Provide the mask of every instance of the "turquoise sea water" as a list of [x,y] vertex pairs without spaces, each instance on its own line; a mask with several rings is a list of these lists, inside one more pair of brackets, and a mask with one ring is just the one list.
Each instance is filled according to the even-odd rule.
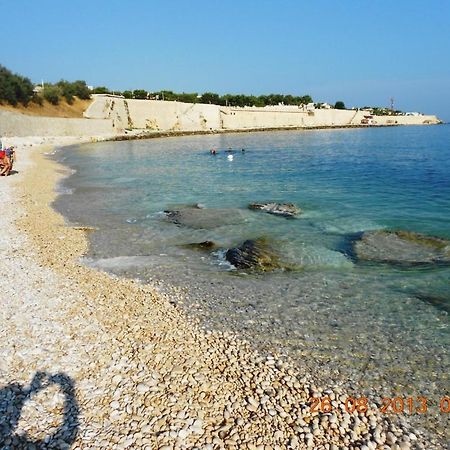
[[[122,275],[163,282],[185,289],[187,296],[180,306],[208,327],[233,330],[268,351],[277,350],[287,354],[303,371],[312,373],[324,383],[342,384],[359,393],[414,393],[438,397],[448,393],[450,366],[450,267],[409,268],[377,264],[358,264],[348,254],[349,238],[357,232],[378,229],[404,229],[450,239],[450,125],[429,127],[409,127],[255,133],[183,137],[84,145],[59,152],[58,158],[75,171],[62,185],[55,206],[72,223],[97,227],[99,231],[90,234],[91,248],[86,263]],[[284,259],[303,267],[301,271],[258,275],[235,272],[223,259],[224,250],[245,240],[262,236],[272,239]],[[162,211],[197,202],[209,209],[226,209],[227,221],[206,223],[200,228],[181,227],[169,222]],[[248,203],[257,201],[295,202],[304,211],[299,217],[291,220],[247,209]],[[185,248],[182,244],[212,240],[223,250],[203,253]],[[228,148],[234,150],[232,162],[228,158]],[[213,147],[219,151],[215,157],[208,153]]]

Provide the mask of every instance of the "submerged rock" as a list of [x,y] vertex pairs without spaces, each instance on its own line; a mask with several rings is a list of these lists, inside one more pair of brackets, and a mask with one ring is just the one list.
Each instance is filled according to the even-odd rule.
[[262,238],[254,240],[246,240],[240,247],[232,248],[227,251],[225,256],[228,261],[238,269],[252,269],[265,272],[274,270],[283,267],[280,263],[278,255],[274,252],[266,239]]
[[292,203],[279,203],[270,202],[266,203],[251,203],[248,207],[249,209],[258,210],[264,211],[270,214],[282,216],[287,217],[294,217],[301,213],[301,209]]
[[182,246],[186,248],[188,248],[200,250],[212,250],[218,247],[217,246],[213,241],[202,241],[204,242],[193,243],[183,244]]
[[396,231],[379,230],[364,232],[353,244],[353,251],[355,256],[360,260],[389,263],[394,264],[419,265],[422,264],[450,264],[450,241],[440,238],[407,231]]
[[450,296],[435,294],[420,293],[416,293],[415,296],[420,300],[431,305],[440,310],[444,311],[448,314],[450,314]]
[[189,204],[176,204],[170,205],[170,210],[190,209],[205,209],[205,207],[203,204],[199,203],[191,203]]
[[244,213],[238,209],[210,209],[194,207],[189,207],[181,209],[164,211],[168,219],[175,224],[196,229],[212,229],[220,226],[236,224],[244,221],[245,219]]

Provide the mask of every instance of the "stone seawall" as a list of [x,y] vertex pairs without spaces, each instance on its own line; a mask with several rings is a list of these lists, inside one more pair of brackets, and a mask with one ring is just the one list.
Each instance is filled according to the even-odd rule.
[[322,109],[309,110],[298,108],[272,108],[268,109],[260,108],[221,108],[222,129],[270,128],[288,128],[340,126],[359,125],[363,116],[362,112],[330,109],[328,110]]
[[[292,106],[285,106],[262,108],[247,108],[224,107],[214,105],[148,100],[122,100],[126,105],[128,117],[122,119],[122,123],[128,123],[128,128],[158,131],[184,131],[233,130],[268,128],[294,128],[323,127],[360,125],[368,112],[364,111],[328,109],[309,109]],[[435,115],[424,115],[422,116],[374,116],[374,124],[383,125],[406,125],[435,124],[440,122]],[[116,110],[120,103],[120,99],[115,99]],[[113,112],[115,117],[121,116],[117,112]]]
[[288,106],[278,106],[262,108],[252,108],[222,107],[217,105],[148,100],[127,100],[117,96],[95,95],[91,104],[84,114],[85,118],[76,119],[32,116],[0,110],[0,136],[86,136],[123,135],[126,131],[171,132],[199,132],[235,130],[254,130],[263,129],[339,127],[369,125],[420,125],[441,123],[435,115],[408,116],[373,116],[367,124],[367,117],[371,114],[366,111],[327,109],[308,109],[304,107]]

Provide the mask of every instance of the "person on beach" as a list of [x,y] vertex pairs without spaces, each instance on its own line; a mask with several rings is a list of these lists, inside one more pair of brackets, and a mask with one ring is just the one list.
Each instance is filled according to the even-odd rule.
[[1,171],[0,172],[0,176],[6,175],[6,171],[7,173],[9,170],[9,160],[6,154],[6,150],[0,150],[0,167]]
[[0,172],[0,176],[8,176],[10,173],[12,169],[15,153],[14,146],[7,148],[4,150],[0,150],[0,166],[1,170]]

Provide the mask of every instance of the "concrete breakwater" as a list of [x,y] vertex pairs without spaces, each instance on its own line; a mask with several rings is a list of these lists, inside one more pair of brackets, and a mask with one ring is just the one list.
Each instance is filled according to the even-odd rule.
[[278,128],[308,128],[383,125],[414,125],[437,124],[441,121],[434,115],[394,116],[372,116],[368,111],[354,110],[320,109],[283,105],[260,108],[252,107],[226,107],[208,104],[195,104],[167,101],[126,99],[110,95],[95,95],[91,104],[84,114],[84,119],[71,119],[29,116],[0,110],[0,134],[4,136],[63,136],[68,135],[95,136],[122,134],[126,131],[137,131],[162,132],[203,131],[252,130]]

